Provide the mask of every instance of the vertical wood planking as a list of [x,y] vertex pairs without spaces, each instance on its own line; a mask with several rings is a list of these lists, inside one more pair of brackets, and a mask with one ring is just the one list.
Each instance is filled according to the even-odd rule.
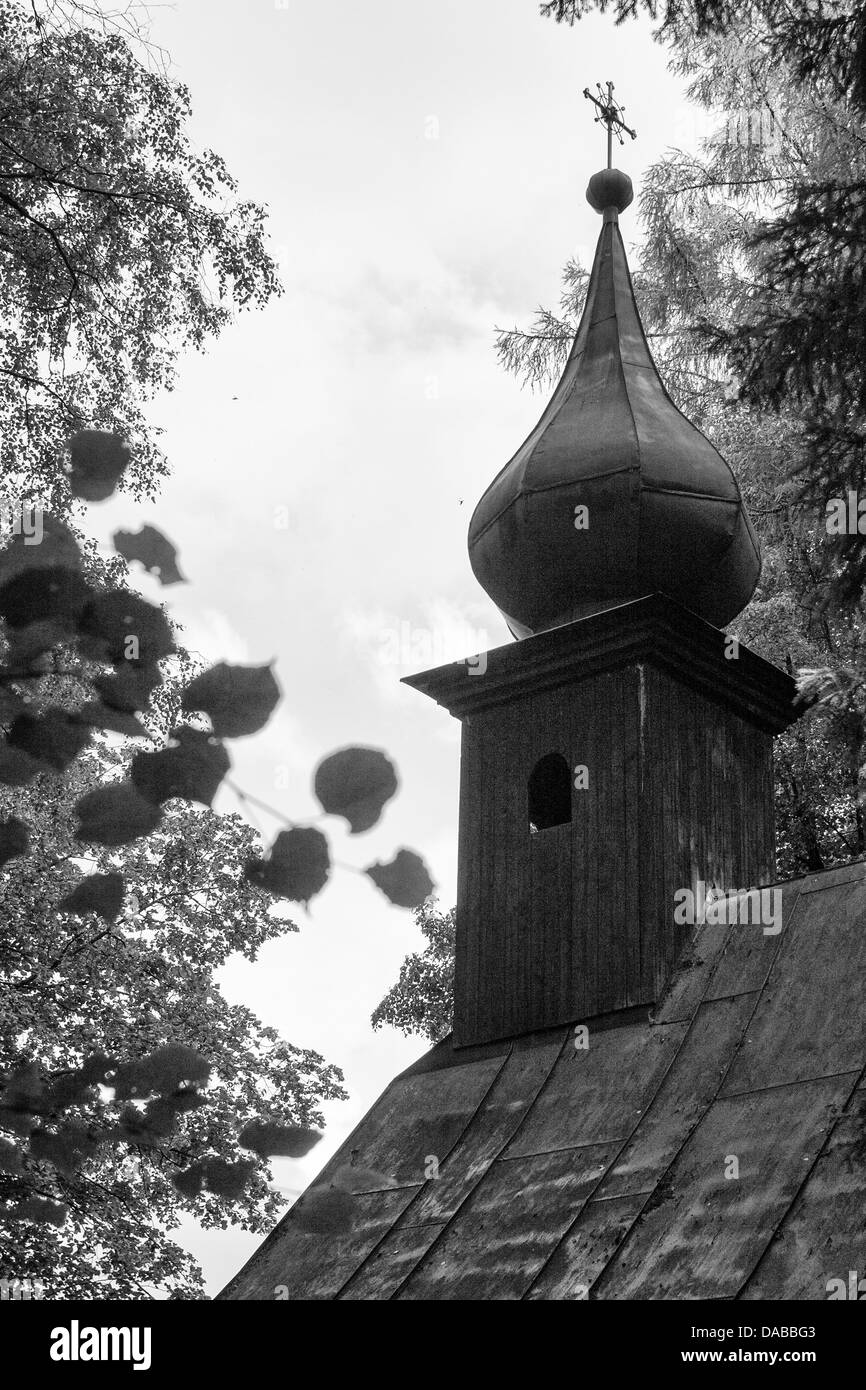
[[[695,928],[673,924],[674,891],[714,879],[730,887],[748,887],[771,878],[772,804],[771,736],[650,663],[636,663],[548,691],[532,692],[467,719],[463,736],[455,1036],[459,1043],[492,1040],[658,998],[675,959]],[[527,784],[536,760],[551,752],[561,753],[571,770],[581,762],[589,767],[589,791],[572,790],[572,823],[529,836]]]
[[640,715],[641,727],[640,762],[641,783],[640,812],[640,919],[642,970],[642,992],[654,998],[658,979],[658,937],[665,929],[658,916],[664,893],[665,849],[664,798],[663,748],[662,733],[664,710],[659,698],[658,672],[646,663],[643,667],[643,690]]
[[621,722],[617,672],[602,677],[597,688],[597,705],[594,782],[595,787],[593,799],[596,817],[595,859],[597,864],[597,976],[598,1006],[603,1011],[616,1007],[621,983],[621,955],[618,919],[621,909],[622,843],[616,844],[615,829],[618,821],[615,812],[622,781]]
[[599,863],[600,857],[598,799],[598,790],[602,732],[599,727],[600,707],[598,696],[598,681],[594,680],[588,693],[586,715],[583,721],[582,745],[586,752],[579,760],[588,764],[590,771],[590,784],[593,789],[587,797],[587,814],[586,821],[587,837],[584,870],[586,885],[586,902],[587,968],[586,987],[589,1011],[597,1012],[602,948],[599,919]]
[[[587,867],[591,850],[590,822],[591,802],[585,794],[580,795],[575,792],[572,799],[571,861],[570,865],[571,897],[569,948],[567,955],[567,994],[575,1003],[577,1018],[585,1013],[588,1005],[590,970],[590,930]],[[586,745],[587,707],[577,691],[570,692],[567,723],[571,767],[590,761]]]
[[623,847],[623,943],[627,1001],[630,1005],[640,999],[640,950],[639,811],[639,672],[633,667],[621,671],[621,688],[623,771],[618,819]]
[[483,995],[479,974],[479,959],[482,925],[480,917],[484,844],[479,832],[479,821],[482,803],[482,790],[480,785],[478,743],[474,722],[470,718],[464,722],[461,733],[460,806],[458,841],[458,856],[454,1002],[454,1036],[457,1043],[477,1036],[479,1024],[478,1011]]
[[520,749],[519,722],[512,712],[507,741],[501,748],[496,768],[502,795],[498,831],[500,846],[500,879],[503,892],[500,901],[503,937],[507,943],[506,983],[507,1017],[514,1021],[515,1031],[524,1032],[528,1026],[528,996],[524,962],[526,947],[526,924],[520,910],[517,890],[520,878],[519,866],[525,854],[523,822],[526,811],[526,791],[519,773]]
[[508,1017],[510,952],[509,925],[502,912],[507,905],[503,892],[502,874],[507,867],[503,853],[500,832],[502,814],[499,763],[508,757],[507,727],[493,725],[490,714],[484,716],[484,759],[486,799],[484,822],[486,829],[488,875],[485,894],[485,917],[486,927],[483,975],[490,980],[487,1031],[496,1026],[497,1020]]

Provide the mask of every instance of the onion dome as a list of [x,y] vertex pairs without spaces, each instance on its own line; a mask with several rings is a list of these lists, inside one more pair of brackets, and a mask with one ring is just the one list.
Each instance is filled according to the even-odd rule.
[[630,178],[610,167],[592,176],[586,199],[603,217],[583,314],[564,372],[537,426],[482,496],[471,519],[468,544],[473,571],[518,638],[546,630],[655,592],[664,593],[719,628],[729,622],[748,604],[760,575],[760,550],[732,471],[715,447],[678,409],[666,391],[651,356],[636,304],[617,217],[634,198]]

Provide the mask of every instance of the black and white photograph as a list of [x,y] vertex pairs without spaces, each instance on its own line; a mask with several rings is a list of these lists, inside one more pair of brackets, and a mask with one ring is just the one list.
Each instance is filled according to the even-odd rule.
[[331,1322],[321,1308],[309,1330],[288,1303],[541,1301],[574,1304],[560,1333],[587,1364],[664,1377],[690,1365],[809,1366],[827,1382],[857,1366],[863,1326],[829,1303],[866,1301],[866,3],[846,0],[0,0],[0,1334],[8,1357],[48,1380],[262,1373]]

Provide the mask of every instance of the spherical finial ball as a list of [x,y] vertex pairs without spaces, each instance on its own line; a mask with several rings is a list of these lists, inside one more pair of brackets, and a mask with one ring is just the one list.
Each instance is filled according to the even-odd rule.
[[617,169],[612,168],[599,171],[591,177],[586,192],[587,201],[595,211],[602,213],[607,209],[613,207],[620,213],[633,202],[634,194],[632,182],[628,175]]

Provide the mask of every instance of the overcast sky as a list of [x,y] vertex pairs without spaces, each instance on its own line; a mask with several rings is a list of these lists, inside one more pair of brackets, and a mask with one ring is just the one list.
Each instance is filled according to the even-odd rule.
[[[190,647],[209,660],[275,663],[285,700],[263,734],[232,745],[236,782],[297,820],[315,812],[309,777],[319,757],[350,742],[384,747],[399,765],[402,788],[374,832],[350,839],[333,823],[336,858],[359,867],[406,844],[424,853],[446,908],[454,902],[460,728],[443,710],[399,683],[401,675],[510,641],[505,625],[470,573],[465,536],[473,505],[534,424],[544,403],[501,372],[492,349],[494,327],[527,324],[536,306],[558,302],[561,266],[575,253],[590,257],[600,223],[583,198],[588,177],[605,163],[604,136],[581,92],[610,77],[639,136],[615,158],[639,187],[643,169],[673,144],[693,149],[700,127],[647,24],[593,17],[571,30],[540,18],[535,0],[329,0],[180,0],[154,11],[153,39],[169,50],[173,73],[192,90],[195,140],[223,155],[246,196],[267,204],[286,295],[265,311],[242,315],[206,356],[185,359],[176,391],[153,405],[174,472],[153,508],[121,499],[89,510],[97,536],[151,521],[174,539],[189,586],[166,591]],[[362,878],[339,870],[296,934],[266,946],[256,963],[231,963],[222,974],[226,995],[344,1070],[350,1101],[328,1106],[326,1138],[306,1161],[274,1163],[277,1183],[290,1192],[304,1187],[392,1078],[427,1047],[387,1029],[374,1035],[368,1019],[408,953],[422,943],[409,914],[390,907]],[[213,1294],[260,1243],[242,1231],[200,1232],[190,1222],[180,1237],[202,1262]],[[634,208],[621,219],[627,246],[640,241]],[[166,597],[145,579],[139,587],[150,597]]]

